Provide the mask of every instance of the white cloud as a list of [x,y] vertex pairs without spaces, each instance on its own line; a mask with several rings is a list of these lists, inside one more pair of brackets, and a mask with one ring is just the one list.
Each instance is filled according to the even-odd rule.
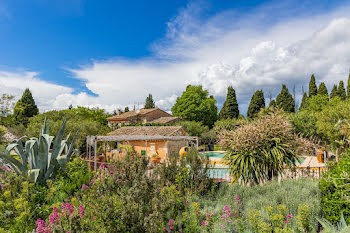
[[[74,94],[72,89],[40,81],[35,79],[36,73],[21,74],[22,80],[29,76],[35,80],[39,90],[33,92],[45,109],[54,108],[65,108],[70,104],[104,108],[110,111],[127,106],[132,109],[134,105],[142,105],[147,95],[151,93],[156,101],[156,105],[168,111],[188,84],[201,84],[212,94],[217,98],[220,106],[226,95],[226,87],[231,84],[236,90],[241,112],[245,112],[251,96],[255,90],[263,88],[266,99],[270,92],[274,98],[280,90],[282,83],[286,83],[292,92],[294,84],[299,97],[303,85],[306,89],[311,74],[315,73],[318,82],[325,81],[329,89],[335,82],[346,79],[350,66],[350,19],[346,17],[350,8],[346,7],[321,14],[306,15],[295,17],[282,17],[279,21],[271,23],[274,9],[270,6],[262,7],[246,15],[238,14],[232,10],[219,13],[211,17],[203,18],[201,8],[195,4],[190,4],[187,8],[180,10],[179,15],[173,18],[167,25],[168,29],[164,39],[156,41],[151,47],[153,52],[152,56],[135,60],[120,59],[100,60],[69,70],[76,78],[86,83],[86,87],[98,96],[94,97],[84,93]],[[52,92],[47,88],[47,95],[38,91],[43,89],[41,85],[54,85]],[[28,83],[30,88],[34,83]],[[47,102],[41,101],[47,97]],[[2,88],[9,86],[4,84]]]

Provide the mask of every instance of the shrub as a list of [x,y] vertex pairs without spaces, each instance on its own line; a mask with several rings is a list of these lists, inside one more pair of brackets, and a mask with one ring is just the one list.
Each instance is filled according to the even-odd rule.
[[298,152],[312,148],[312,145],[305,140],[295,135],[292,130],[292,127],[286,115],[279,109],[268,114],[260,115],[258,119],[253,121],[247,122],[233,131],[223,131],[220,136],[220,142],[223,146],[227,147],[228,151],[225,157],[230,168],[230,173],[233,177],[234,181],[239,181],[243,183],[258,183],[283,173],[286,168],[293,168],[298,160]]
[[343,210],[344,217],[347,223],[350,224],[350,204],[349,202],[350,190],[347,188],[350,183],[350,178],[348,172],[350,169],[350,155],[343,155],[340,159],[339,163],[334,164],[323,176],[324,177],[320,180],[319,187],[322,193],[321,200],[323,213],[325,219],[334,224],[338,223],[341,217],[341,213]]

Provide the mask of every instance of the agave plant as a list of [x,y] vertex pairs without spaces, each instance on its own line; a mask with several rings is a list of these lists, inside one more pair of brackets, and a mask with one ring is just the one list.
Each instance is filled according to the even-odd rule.
[[[45,119],[39,138],[31,137],[33,138],[23,137],[9,144],[6,148],[4,152],[0,153],[0,159],[4,163],[8,164],[18,175],[29,176],[31,181],[43,184],[49,179],[54,178],[60,168],[64,169],[71,156],[75,153],[74,144],[78,135],[79,129],[76,133],[71,143],[68,142],[69,134],[64,140],[63,137],[66,125],[66,120],[64,120],[60,128],[56,137],[49,135],[49,121]],[[20,156],[21,162],[11,156],[10,153],[13,149]]]

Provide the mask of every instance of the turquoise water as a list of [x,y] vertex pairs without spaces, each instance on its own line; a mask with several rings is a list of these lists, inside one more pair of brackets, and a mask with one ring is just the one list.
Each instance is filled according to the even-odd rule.
[[224,153],[218,152],[209,152],[207,153],[203,153],[202,156],[206,156],[220,158],[222,158],[226,155]]

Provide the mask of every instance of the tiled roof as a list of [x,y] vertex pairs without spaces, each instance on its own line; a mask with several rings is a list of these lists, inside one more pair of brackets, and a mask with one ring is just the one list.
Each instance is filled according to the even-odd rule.
[[145,115],[153,111],[159,109],[157,108],[152,108],[150,109],[146,109],[134,110],[123,113],[119,115],[112,116],[107,118],[108,121],[115,120],[126,120],[131,117],[133,117],[139,115]]
[[181,120],[181,118],[177,117],[161,117],[159,118],[154,120],[149,123],[156,123],[163,124],[170,123]]
[[118,129],[114,131],[109,133],[108,135],[112,136],[129,135],[138,135],[157,136],[186,136],[182,134],[183,130],[182,126],[126,126]]

